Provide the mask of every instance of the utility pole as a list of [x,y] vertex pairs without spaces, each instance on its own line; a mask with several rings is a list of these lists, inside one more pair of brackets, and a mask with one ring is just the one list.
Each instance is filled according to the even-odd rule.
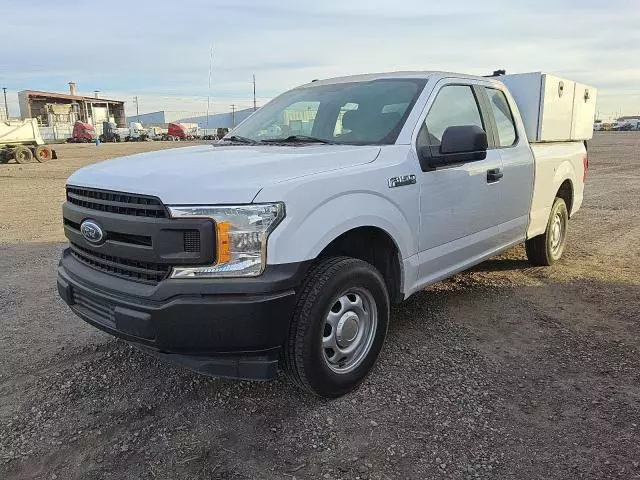
[[206,127],[208,130],[209,126],[209,114],[210,110],[211,88],[212,67],[213,53],[213,46],[212,44],[210,51],[209,65],[208,86],[207,106],[206,121]]
[[139,114],[139,105],[138,96],[135,96],[134,99],[134,101],[136,105],[136,112],[137,122],[140,123]]
[[256,99],[256,85],[255,74],[253,74],[253,108],[255,112],[257,110]]
[[231,105],[232,113],[232,128],[235,128],[235,104],[233,104]]
[[6,116],[6,120],[9,120],[9,115],[7,99],[6,90],[8,89],[5,87],[3,87],[4,101]]

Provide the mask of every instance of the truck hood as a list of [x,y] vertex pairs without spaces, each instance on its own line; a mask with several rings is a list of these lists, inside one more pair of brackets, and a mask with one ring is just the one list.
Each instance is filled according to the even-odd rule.
[[93,188],[158,196],[165,204],[174,205],[183,204],[250,203],[263,187],[296,178],[372,162],[379,154],[381,148],[374,146],[321,145],[291,146],[222,146],[203,145],[190,147],[150,152],[110,160],[82,168],[73,174],[68,180],[68,184]]

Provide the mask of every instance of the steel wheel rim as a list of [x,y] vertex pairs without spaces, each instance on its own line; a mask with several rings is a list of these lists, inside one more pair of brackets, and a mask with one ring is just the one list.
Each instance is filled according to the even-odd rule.
[[551,226],[550,232],[551,236],[551,251],[554,256],[556,256],[562,247],[565,235],[565,230],[564,225],[563,218],[560,212],[557,212],[554,216]]
[[336,373],[343,374],[349,373],[360,366],[370,351],[374,341],[377,328],[378,316],[376,304],[372,294],[364,288],[352,288],[335,297],[326,316],[321,333],[321,347],[323,359],[328,368]]

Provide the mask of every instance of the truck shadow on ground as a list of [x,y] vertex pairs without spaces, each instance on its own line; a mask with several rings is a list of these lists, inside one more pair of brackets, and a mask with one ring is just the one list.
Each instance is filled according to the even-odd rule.
[[523,259],[499,258],[495,258],[483,262],[473,267],[468,271],[475,272],[490,272],[501,271],[522,270],[526,268],[531,268],[532,266],[527,260]]

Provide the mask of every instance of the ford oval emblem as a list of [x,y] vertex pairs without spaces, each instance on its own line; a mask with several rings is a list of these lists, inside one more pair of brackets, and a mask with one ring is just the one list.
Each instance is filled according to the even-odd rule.
[[101,227],[97,222],[93,220],[87,219],[82,222],[80,226],[80,230],[83,237],[89,242],[94,244],[98,244],[102,243],[105,238],[105,234]]

